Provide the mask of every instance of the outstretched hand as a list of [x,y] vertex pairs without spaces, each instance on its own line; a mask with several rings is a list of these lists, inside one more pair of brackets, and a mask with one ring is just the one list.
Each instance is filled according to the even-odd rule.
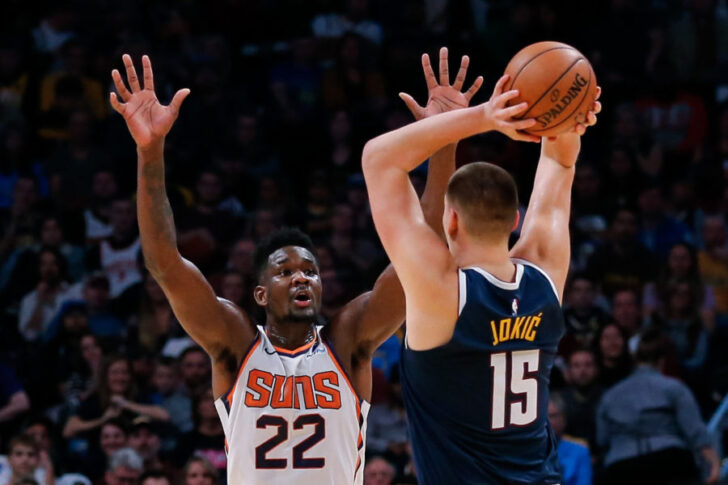
[[483,84],[483,76],[478,76],[466,92],[462,92],[469,64],[469,56],[462,56],[461,64],[454,82],[451,86],[449,79],[449,70],[448,51],[447,47],[441,47],[439,55],[439,66],[440,76],[439,83],[432,67],[428,53],[422,55],[422,65],[428,89],[428,100],[426,106],[420,106],[411,95],[404,93],[398,94],[417,120],[454,110],[468,107],[471,100]]
[[160,103],[155,94],[151,62],[148,56],[142,56],[144,86],[142,89],[131,58],[128,54],[124,54],[122,58],[125,66],[126,74],[131,91],[126,86],[118,70],[114,69],[111,74],[118,94],[122,101],[119,100],[115,92],[110,93],[110,100],[112,107],[124,117],[128,128],[138,147],[144,149],[161,140],[167,135],[178,115],[181,104],[190,92],[187,88],[177,91],[169,105],[165,107]]

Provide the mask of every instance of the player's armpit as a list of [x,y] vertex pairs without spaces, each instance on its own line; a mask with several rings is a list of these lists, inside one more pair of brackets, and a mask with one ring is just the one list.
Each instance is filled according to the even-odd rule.
[[569,225],[571,198],[571,189],[574,177],[574,167],[565,167],[552,159],[541,156],[537,170],[533,190],[522,228],[519,240],[510,252],[511,257],[523,259],[536,265],[543,269],[553,281],[561,299],[567,276],[570,259],[570,246]]
[[164,273],[154,275],[169,301],[175,315],[191,338],[205,349],[214,362],[229,355],[232,353],[238,363],[242,354],[255,336],[255,329],[245,312],[233,304],[217,297],[213,289],[198,268],[188,260],[181,258],[166,269]]

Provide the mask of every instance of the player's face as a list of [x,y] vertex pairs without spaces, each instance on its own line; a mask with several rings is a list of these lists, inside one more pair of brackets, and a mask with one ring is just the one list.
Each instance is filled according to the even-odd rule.
[[258,304],[266,307],[268,313],[277,320],[302,321],[314,321],[320,312],[322,287],[319,268],[315,258],[309,250],[296,246],[287,246],[272,253],[268,259],[268,267],[264,276],[264,286],[258,286],[255,291],[255,299]]

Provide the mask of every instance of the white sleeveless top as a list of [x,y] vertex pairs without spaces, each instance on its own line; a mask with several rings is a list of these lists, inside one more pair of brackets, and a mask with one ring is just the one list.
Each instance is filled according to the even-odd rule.
[[244,357],[233,387],[215,402],[225,433],[228,457],[227,472],[229,485],[265,485],[363,484],[366,420],[370,404],[359,398],[328,342],[322,339],[319,326],[314,341],[292,351],[274,347],[262,326],[258,326],[258,334]]
[[134,284],[141,281],[142,277],[137,264],[137,260],[138,254],[141,248],[140,239],[138,238],[126,248],[114,249],[107,240],[103,240],[100,244],[100,260],[101,266],[109,279],[110,287],[110,297],[114,298],[120,295],[125,289]]

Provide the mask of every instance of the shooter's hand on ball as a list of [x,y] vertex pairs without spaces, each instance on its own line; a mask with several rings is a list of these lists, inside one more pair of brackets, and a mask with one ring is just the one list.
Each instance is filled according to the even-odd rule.
[[567,168],[572,167],[576,162],[580,150],[581,136],[585,133],[587,128],[596,124],[597,120],[597,114],[601,112],[602,107],[601,102],[597,100],[601,94],[601,88],[597,87],[596,99],[591,110],[587,113],[586,122],[576,124],[573,130],[552,138],[542,138],[542,156],[550,158],[556,161]]

